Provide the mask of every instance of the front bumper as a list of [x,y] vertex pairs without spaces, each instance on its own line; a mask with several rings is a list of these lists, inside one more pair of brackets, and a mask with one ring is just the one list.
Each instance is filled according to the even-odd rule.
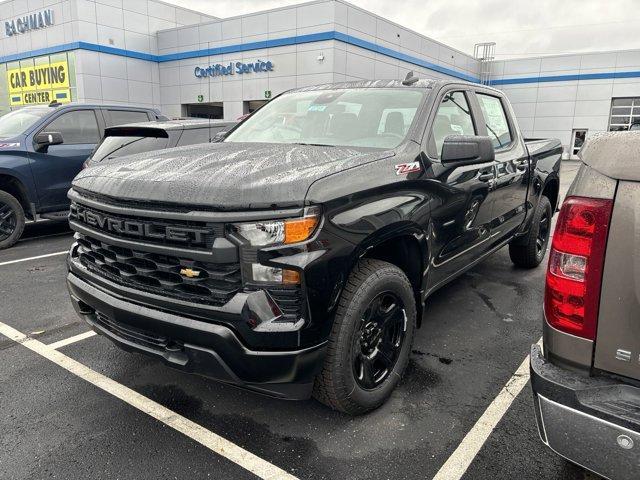
[[542,441],[558,454],[575,463],[604,477],[617,480],[638,479],[640,472],[640,388],[605,377],[587,377],[559,367],[547,361],[543,356],[539,346],[533,344],[530,358],[531,380],[537,424]]
[[105,336],[125,350],[143,353],[158,358],[168,365],[187,372],[195,373],[271,396],[289,399],[305,399],[311,395],[313,381],[323,362],[326,344],[293,351],[264,351],[251,349],[245,346],[231,328],[214,323],[163,311],[116,297],[109,292],[87,282],[71,271],[68,275],[67,282],[73,305],[77,312],[96,332]]

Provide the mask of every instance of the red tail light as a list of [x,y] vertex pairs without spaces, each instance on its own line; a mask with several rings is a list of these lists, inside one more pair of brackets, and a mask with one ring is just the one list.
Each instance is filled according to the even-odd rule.
[[549,324],[561,331],[589,339],[595,339],[601,286],[602,272],[609,226],[613,204],[612,200],[577,197],[567,197],[561,209],[554,234],[547,273],[544,305],[546,318]]

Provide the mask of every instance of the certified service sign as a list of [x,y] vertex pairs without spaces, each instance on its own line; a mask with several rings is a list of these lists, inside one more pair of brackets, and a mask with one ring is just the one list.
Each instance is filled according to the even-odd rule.
[[57,62],[7,70],[7,82],[10,105],[47,104],[55,100],[61,103],[71,102],[71,97],[67,61]]

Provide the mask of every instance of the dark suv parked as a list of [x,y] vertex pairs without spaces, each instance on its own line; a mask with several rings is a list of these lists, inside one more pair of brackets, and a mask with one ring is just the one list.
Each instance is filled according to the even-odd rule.
[[11,247],[20,237],[27,219],[36,220],[42,218],[65,218],[68,212],[69,201],[66,195],[71,185],[71,181],[81,169],[83,163],[101,139],[106,127],[118,124],[161,119],[165,118],[157,110],[123,106],[51,103],[43,106],[29,106],[10,112],[0,118],[0,249]]
[[110,127],[105,130],[104,138],[87,160],[84,166],[91,166],[106,160],[122,157],[127,155],[201,143],[208,143],[222,138],[226,132],[235,126],[237,122],[229,121],[198,119],[160,121],[139,123]]

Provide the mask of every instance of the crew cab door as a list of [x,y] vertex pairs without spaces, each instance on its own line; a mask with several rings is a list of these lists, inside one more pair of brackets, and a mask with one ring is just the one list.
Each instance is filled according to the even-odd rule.
[[496,176],[492,201],[492,235],[495,239],[493,243],[498,243],[517,229],[525,219],[526,209],[527,190],[530,179],[529,156],[525,146],[519,137],[507,104],[504,98],[498,96],[493,92],[476,91],[475,94],[482,117],[481,127],[492,140],[494,146],[496,160],[495,164]]
[[435,113],[431,118],[429,125],[427,151],[434,160],[432,164],[437,195],[432,208],[432,220],[433,232],[431,246],[431,267],[428,289],[433,290],[464,269],[489,250],[491,235],[493,188],[495,177],[494,163],[490,162],[460,166],[446,166],[439,162],[445,137],[452,135],[478,135],[483,132],[478,121],[481,117],[474,101],[473,92],[465,88],[455,87],[440,94]]
[[34,136],[41,132],[57,132],[62,134],[63,143],[38,149],[34,146],[34,151],[30,153],[32,171],[38,194],[39,206],[42,211],[49,211],[62,210],[68,207],[69,201],[66,196],[71,184],[72,179],[80,172],[83,163],[93,150],[101,137],[99,124],[94,109],[84,109],[64,110],[54,117],[42,127],[35,132]]

